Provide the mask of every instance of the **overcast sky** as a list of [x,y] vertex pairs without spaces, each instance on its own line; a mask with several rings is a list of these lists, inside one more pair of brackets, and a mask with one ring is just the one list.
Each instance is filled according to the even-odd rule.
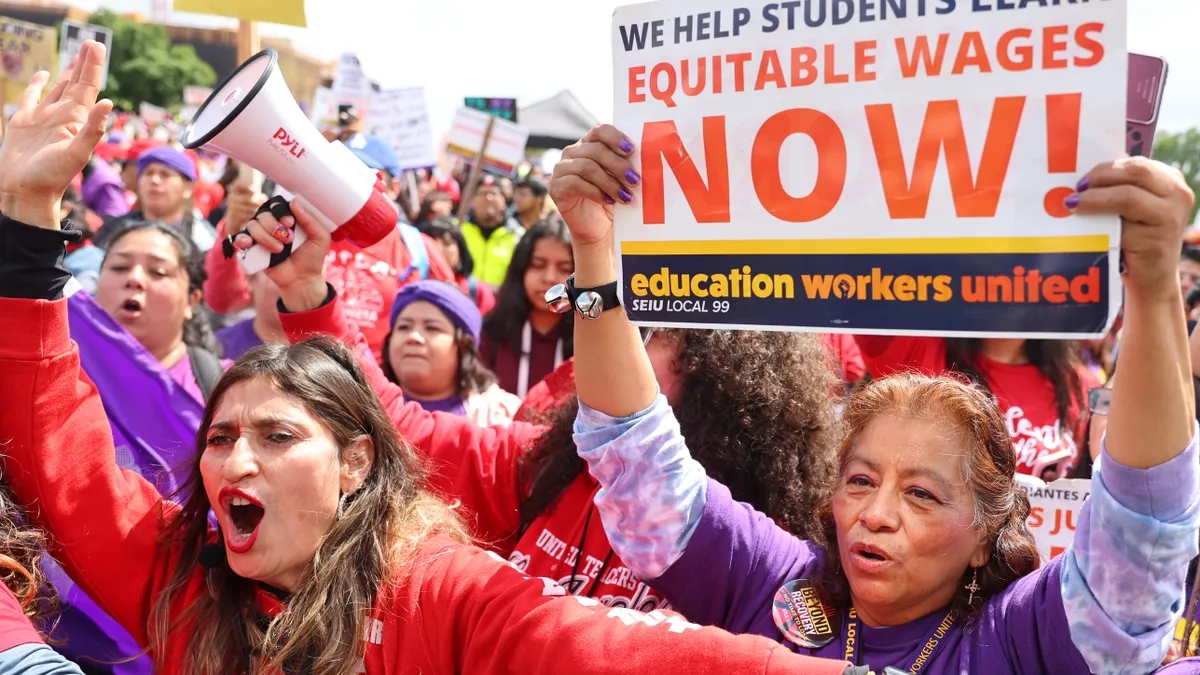
[[[326,60],[335,60],[342,51],[357,51],[368,75],[384,87],[425,86],[435,133],[448,129],[454,111],[466,96],[515,97],[525,106],[569,88],[593,114],[604,121],[612,116],[612,82],[609,32],[612,10],[630,0],[378,0],[306,0],[308,29],[262,24],[261,33],[290,37],[302,50]],[[1171,65],[1159,129],[1178,130],[1200,125],[1200,0],[1129,0],[1129,49],[1165,57]],[[149,15],[152,0],[73,0],[72,4],[92,8],[106,6],[121,12],[139,11]],[[233,25],[229,20],[175,12],[170,22],[204,26]]]

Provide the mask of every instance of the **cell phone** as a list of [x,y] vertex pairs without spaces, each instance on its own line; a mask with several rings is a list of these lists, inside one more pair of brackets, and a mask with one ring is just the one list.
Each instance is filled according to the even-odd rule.
[[1151,157],[1168,67],[1164,58],[1141,54],[1129,53],[1128,59],[1127,102],[1127,130],[1126,152],[1131,156]]

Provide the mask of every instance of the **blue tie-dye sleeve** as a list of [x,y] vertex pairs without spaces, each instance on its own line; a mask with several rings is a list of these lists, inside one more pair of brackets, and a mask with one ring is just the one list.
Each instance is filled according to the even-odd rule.
[[1154,671],[1162,662],[1183,608],[1185,581],[1189,561],[1197,555],[1197,534],[1200,524],[1200,452],[1195,434],[1187,450],[1164,464],[1144,470],[1124,466],[1105,454],[1093,477],[1091,498],[1083,505],[1073,545],[1065,555],[1061,579],[1061,591],[1072,640],[1094,673],[1140,675]]
[[574,429],[576,446],[594,478],[603,485],[594,500],[614,551],[633,572],[643,579],[654,579],[663,574],[682,554],[703,513],[707,487],[706,474],[702,466],[691,457],[672,410],[660,394],[649,408],[626,418],[614,418],[580,403]]

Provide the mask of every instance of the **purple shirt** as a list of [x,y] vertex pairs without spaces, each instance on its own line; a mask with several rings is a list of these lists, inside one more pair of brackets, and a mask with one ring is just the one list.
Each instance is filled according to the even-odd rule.
[[413,398],[409,399],[417,403],[425,410],[431,412],[444,412],[454,415],[463,416],[467,413],[463,399],[457,395],[448,398],[434,401],[420,400]]
[[[1081,511],[1072,547],[1042,568],[1022,578],[988,600],[970,625],[956,624],[942,640],[940,650],[920,672],[935,675],[990,673],[1053,674],[1101,672],[1145,674],[1162,662],[1182,607],[1187,563],[1196,555],[1200,513],[1200,452],[1195,435],[1187,448],[1167,463],[1145,470],[1132,469],[1104,456],[1092,483],[1092,495]],[[574,427],[577,449],[601,487],[594,499],[615,553],[690,621],[774,638],[803,653],[841,659],[845,655],[840,637],[820,649],[801,649],[784,640],[770,611],[776,592],[789,580],[818,578],[825,554],[811,542],[801,541],[746,504],[735,502],[726,487],[708,478],[689,452],[665,398],[660,395],[648,409],[626,418],[612,418],[582,404]],[[885,667],[909,668],[944,616],[939,611],[900,627],[870,628],[860,623],[860,662],[880,672]]]
[[120,176],[106,161],[93,161],[90,175],[82,181],[80,197],[85,205],[100,216],[123,216],[130,211],[125,188]]
[[251,349],[263,345],[263,341],[256,332],[253,325],[253,318],[238,323],[216,331],[215,335],[222,344],[224,349],[224,359],[235,360]]

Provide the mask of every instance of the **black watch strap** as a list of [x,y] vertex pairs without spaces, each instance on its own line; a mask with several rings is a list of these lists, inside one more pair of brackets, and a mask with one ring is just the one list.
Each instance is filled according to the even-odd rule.
[[546,306],[557,313],[564,313],[575,309],[584,319],[596,319],[604,312],[621,306],[617,282],[614,281],[601,286],[589,288],[577,288],[574,283],[574,274],[567,278],[566,283],[554,287],[546,295]]

